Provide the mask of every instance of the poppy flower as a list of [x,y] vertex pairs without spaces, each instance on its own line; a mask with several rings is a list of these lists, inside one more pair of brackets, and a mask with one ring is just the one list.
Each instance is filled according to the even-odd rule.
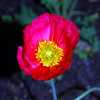
[[26,26],[23,32],[24,33],[23,37],[24,45],[18,47],[17,58],[17,60],[21,69],[22,70],[28,75],[32,75],[33,78],[39,80],[50,80],[51,78],[55,78],[60,75],[64,73],[68,68],[69,70],[72,60],[72,54],[75,47],[79,40],[79,32],[77,28],[74,23],[62,17],[55,14],[44,13],[44,14],[33,20],[30,24]]

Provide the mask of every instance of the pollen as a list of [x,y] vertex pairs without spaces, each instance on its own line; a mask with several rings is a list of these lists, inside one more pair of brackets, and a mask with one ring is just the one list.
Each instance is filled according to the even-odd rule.
[[43,66],[51,67],[57,65],[59,65],[59,63],[62,59],[63,55],[63,49],[62,49],[56,45],[53,41],[49,41],[45,40],[41,42],[40,41],[37,49],[37,53],[35,54],[38,61],[43,64]]

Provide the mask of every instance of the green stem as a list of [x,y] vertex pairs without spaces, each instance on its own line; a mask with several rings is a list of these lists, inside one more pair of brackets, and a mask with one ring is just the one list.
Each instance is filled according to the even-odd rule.
[[76,5],[78,0],[74,0],[70,10],[69,12],[68,19],[70,20],[72,15],[73,9],[74,11],[75,5]]
[[96,87],[95,87],[93,88],[92,88],[88,90],[75,99],[73,100],[79,100],[83,98],[85,96],[91,92],[96,90],[100,91],[100,88]]
[[57,99],[55,88],[54,83],[52,78],[51,80],[50,80],[53,93],[53,96],[54,100],[58,100]]

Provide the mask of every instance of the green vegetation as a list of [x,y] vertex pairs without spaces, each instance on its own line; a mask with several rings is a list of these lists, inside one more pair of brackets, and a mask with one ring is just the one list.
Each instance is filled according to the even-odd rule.
[[[41,0],[41,4],[46,6],[45,7],[51,12],[49,13],[57,14],[64,17],[65,18],[70,20],[76,24],[80,32],[80,40],[75,50],[74,49],[74,53],[78,55],[80,59],[87,59],[88,55],[93,55],[93,53],[96,53],[100,51],[100,42],[97,37],[97,32],[93,24],[94,24],[95,21],[99,18],[99,14],[97,12],[91,15],[86,15],[85,12],[81,11],[74,11],[74,9],[77,4],[77,1],[79,0],[73,0],[75,1],[71,0]],[[22,5],[20,11],[20,13],[19,14],[15,14],[14,19],[16,23],[22,26],[25,26],[29,24],[37,17],[39,16],[33,12],[32,9],[27,9],[25,5]],[[13,18],[9,15],[5,15],[1,16],[2,21],[7,23],[11,23],[13,22]],[[75,15],[79,16],[73,19],[72,17],[75,16]]]

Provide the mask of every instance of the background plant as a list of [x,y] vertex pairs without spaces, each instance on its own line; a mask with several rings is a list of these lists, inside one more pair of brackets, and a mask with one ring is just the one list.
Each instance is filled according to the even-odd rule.
[[[100,51],[100,42],[97,37],[97,32],[93,24],[94,24],[95,21],[99,18],[99,14],[97,12],[91,15],[86,15],[85,12],[80,11],[76,11],[74,10],[78,0],[41,0],[41,4],[46,6],[45,7],[51,12],[49,13],[54,13],[64,17],[65,18],[70,20],[74,22],[77,26],[80,32],[80,40],[75,50],[74,49],[74,53],[78,55],[80,59],[87,59],[88,55],[93,55],[93,53],[96,53]],[[15,14],[14,18],[16,22],[17,23],[21,25],[21,26],[25,26],[31,23],[33,19],[35,19],[38,15],[33,12],[31,8],[29,9],[27,9],[25,5],[22,5],[20,11],[20,13],[19,14]],[[4,23],[5,22],[12,23],[13,20],[11,16],[9,15],[5,15],[4,17],[4,15],[1,17]],[[77,17],[75,18],[72,17],[75,16],[77,15]]]

